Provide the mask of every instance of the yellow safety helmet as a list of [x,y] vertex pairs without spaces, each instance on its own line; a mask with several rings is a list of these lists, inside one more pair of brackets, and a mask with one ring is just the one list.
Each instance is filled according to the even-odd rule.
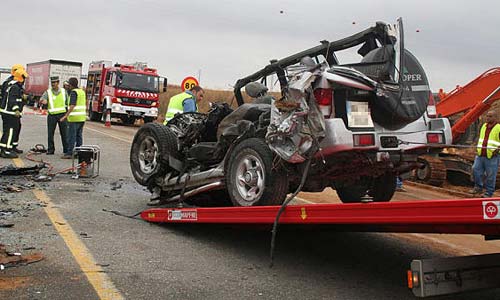
[[11,75],[14,75],[15,71],[19,69],[23,69],[24,71],[24,69],[23,65],[20,64],[16,64],[12,66],[11,71]]
[[25,68],[20,68],[15,71],[13,75],[15,80],[19,82],[24,82],[25,79],[28,78],[28,73],[23,69]]

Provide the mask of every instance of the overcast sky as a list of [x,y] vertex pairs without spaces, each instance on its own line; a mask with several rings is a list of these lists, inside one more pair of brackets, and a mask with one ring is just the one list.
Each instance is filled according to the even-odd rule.
[[398,17],[403,17],[405,28],[405,46],[416,55],[426,70],[433,90],[441,89],[450,90],[457,84],[463,85],[487,69],[500,65],[500,1],[429,1],[324,0],[290,1],[255,0],[251,1],[201,0],[180,1],[162,0],[121,1],[106,0],[66,1],[45,0],[40,1],[27,0],[23,1],[3,1],[1,6],[0,67],[9,67],[17,62],[23,64],[50,59],[82,61],[85,71],[92,60],[109,60],[122,63],[144,61],[168,78],[170,83],[179,84],[184,77],[201,73],[201,85],[205,87],[229,89],[237,79],[260,69],[272,58],[281,58],[316,45],[321,40],[336,40],[363,30],[374,25],[377,20],[394,23]]

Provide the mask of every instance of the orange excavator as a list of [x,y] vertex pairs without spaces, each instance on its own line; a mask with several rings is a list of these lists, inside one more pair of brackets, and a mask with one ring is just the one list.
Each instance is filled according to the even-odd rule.
[[[457,145],[472,145],[476,142],[480,127],[479,117],[484,113],[489,110],[496,101],[500,99],[500,67],[487,70],[463,87],[458,86],[450,92],[446,93],[441,89],[437,95],[436,114],[443,117],[447,117],[453,125],[452,127],[453,143]],[[442,186],[446,179],[463,182],[470,181],[472,170],[472,166],[475,154],[475,148],[462,148],[447,148],[437,156],[428,155],[419,157],[419,161],[423,164],[422,168],[417,170],[416,175],[416,180],[429,184],[437,186]],[[500,186],[500,176],[497,176],[497,186]]]

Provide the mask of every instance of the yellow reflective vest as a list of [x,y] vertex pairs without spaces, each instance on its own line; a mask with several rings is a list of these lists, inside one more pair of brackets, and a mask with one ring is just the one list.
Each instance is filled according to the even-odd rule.
[[59,94],[55,95],[50,87],[47,91],[48,99],[48,113],[52,115],[53,114],[58,114],[65,113],[66,111],[66,91],[63,89],[59,89]]
[[69,115],[67,119],[69,123],[70,122],[85,122],[86,120],[86,98],[85,94],[83,90],[79,88],[76,88],[72,90],[75,91],[77,95],[77,101],[75,106],[73,110]]
[[500,147],[500,140],[499,136],[500,132],[500,124],[496,124],[492,129],[488,137],[485,137],[486,127],[487,125],[485,122],[481,128],[480,132],[480,136],[477,145],[477,155],[481,157],[481,148],[483,144],[485,138],[488,140],[487,147],[487,158],[490,159],[493,157],[493,153],[495,149]]
[[184,92],[171,97],[170,99],[167,111],[165,117],[165,119],[164,124],[168,124],[166,123],[171,119],[178,113],[183,113],[183,104],[184,100],[191,98],[194,96],[188,93]]

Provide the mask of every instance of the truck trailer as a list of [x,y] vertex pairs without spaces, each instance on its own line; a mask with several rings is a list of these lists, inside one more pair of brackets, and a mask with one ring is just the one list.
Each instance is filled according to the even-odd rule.
[[26,70],[29,76],[26,81],[25,86],[25,91],[30,97],[30,105],[36,104],[45,91],[50,87],[50,77],[57,76],[59,77],[62,86],[62,82],[66,81],[70,78],[73,77],[77,78],[80,85],[80,80],[82,72],[82,63],[80,62],[69,61],[49,59],[50,60],[26,64],[28,65]]

